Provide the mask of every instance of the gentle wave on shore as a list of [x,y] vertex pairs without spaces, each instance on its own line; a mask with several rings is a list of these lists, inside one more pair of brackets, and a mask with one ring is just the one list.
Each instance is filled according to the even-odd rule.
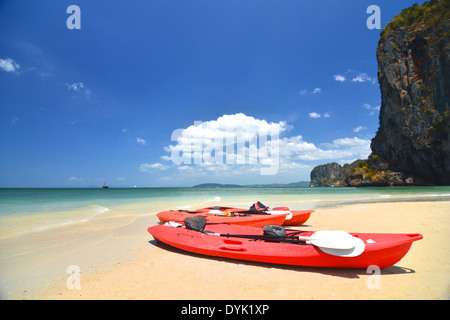
[[93,189],[0,189],[0,230],[1,238],[9,237],[58,227],[62,227],[94,220],[128,216],[133,217],[137,216],[154,215],[159,211],[175,209],[194,209],[214,205],[225,205],[247,208],[258,200],[271,207],[282,206],[288,206],[292,209],[312,209],[332,207],[353,203],[394,202],[401,201],[429,201],[450,199],[450,187],[398,187],[376,188],[313,188],[301,187],[299,188],[169,188],[109,189],[105,190]]

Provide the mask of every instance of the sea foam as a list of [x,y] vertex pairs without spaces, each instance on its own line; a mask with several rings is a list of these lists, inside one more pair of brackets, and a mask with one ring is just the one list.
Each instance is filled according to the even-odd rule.
[[106,207],[98,206],[91,206],[84,210],[79,210],[84,213],[86,212],[91,213],[87,216],[83,217],[82,215],[65,219],[55,219],[43,221],[43,225],[33,228],[29,228],[16,232],[17,235],[26,234],[31,232],[35,232],[60,227],[66,226],[79,223],[87,222],[104,213],[110,211],[110,209]]
[[214,198],[204,201],[208,203],[221,201],[223,199],[219,196],[215,196]]

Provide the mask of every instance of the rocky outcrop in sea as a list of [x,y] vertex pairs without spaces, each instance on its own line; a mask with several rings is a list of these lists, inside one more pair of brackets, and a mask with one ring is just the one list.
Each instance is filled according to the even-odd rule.
[[415,185],[416,183],[413,177],[409,176],[402,172],[398,172],[389,170],[387,163],[380,161],[379,157],[371,155],[367,160],[356,160],[350,164],[346,164],[342,166],[336,163],[330,163],[318,166],[313,169],[311,173],[311,179],[310,186],[315,187],[325,186],[342,187],[388,186],[406,186]]

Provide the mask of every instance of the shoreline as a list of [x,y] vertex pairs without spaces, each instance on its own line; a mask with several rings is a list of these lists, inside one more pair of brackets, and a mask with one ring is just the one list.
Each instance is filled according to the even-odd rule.
[[[280,206],[288,206],[295,210],[311,210],[331,208],[347,205],[370,203],[377,203],[450,201],[450,186],[445,188],[418,188],[413,187],[365,188],[317,188],[313,190],[307,188],[307,193],[288,192],[270,193],[274,190],[283,190],[287,188],[270,188],[261,193],[259,188],[253,189],[250,194],[233,193],[235,188],[223,189],[212,189],[207,192],[194,193],[189,195],[175,193],[172,197],[164,198],[167,194],[154,196],[150,193],[138,193],[138,198],[126,198],[134,193],[123,194],[123,189],[113,189],[107,192],[107,197],[94,198],[89,194],[77,195],[77,199],[73,201],[66,195],[67,191],[79,189],[63,189],[62,194],[51,194],[50,198],[31,196],[27,194],[25,199],[14,196],[9,204],[1,203],[0,226],[0,240],[18,236],[31,234],[41,231],[50,231],[57,228],[71,227],[80,223],[90,222],[104,218],[128,216],[143,216],[171,209],[192,209],[216,205],[240,207],[244,208],[249,207],[257,200],[264,199],[263,202],[273,207]],[[350,189],[357,192],[340,192],[344,189]],[[321,191],[326,189],[332,192],[314,192]],[[0,195],[5,199],[9,195]],[[67,199],[59,203],[60,198]],[[53,202],[58,195],[58,202]],[[91,189],[81,189],[85,191]],[[94,194],[99,190],[94,190]]]
[[[350,232],[422,233],[425,239],[413,243],[409,253],[393,267],[381,270],[381,289],[368,290],[367,285],[371,275],[364,270],[349,269],[345,270],[282,266],[210,257],[186,252],[156,243],[146,229],[159,222],[154,213],[107,219],[39,232],[2,242],[3,255],[10,258],[3,259],[1,299],[170,299],[174,300],[245,299],[265,300],[280,299],[286,300],[297,299],[450,299],[450,246],[447,241],[450,230],[450,218],[447,213],[450,206],[450,201],[441,199],[434,201],[416,201],[338,204],[325,208],[317,208],[305,225],[294,228],[309,230],[341,229]],[[70,275],[65,271],[69,265],[79,265],[81,290],[69,290],[65,284]],[[35,252],[32,243],[38,243],[42,246]],[[19,246],[22,257],[12,252]],[[180,284],[184,289],[180,293]]]

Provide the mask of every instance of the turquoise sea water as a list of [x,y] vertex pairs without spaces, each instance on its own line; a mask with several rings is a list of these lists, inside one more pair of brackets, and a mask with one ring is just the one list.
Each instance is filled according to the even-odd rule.
[[160,211],[175,209],[193,209],[206,206],[225,205],[247,208],[254,202],[259,201],[271,207],[280,206],[287,206],[294,210],[313,209],[358,202],[427,201],[450,200],[450,186],[442,187],[398,187],[376,188],[310,188],[306,187],[284,188],[179,188],[79,189],[0,189],[0,237],[6,237],[49,228],[117,216],[155,214]]

